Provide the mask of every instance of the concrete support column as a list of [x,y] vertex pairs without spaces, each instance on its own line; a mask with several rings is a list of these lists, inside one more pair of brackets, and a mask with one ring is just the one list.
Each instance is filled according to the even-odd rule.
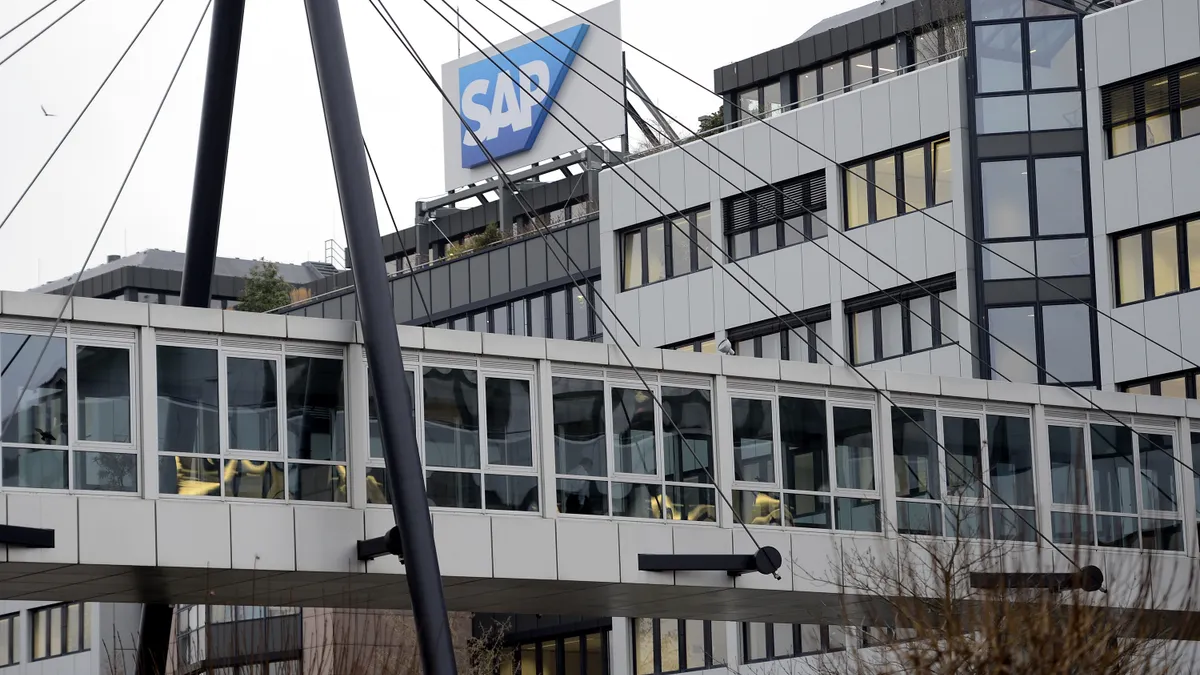
[[136,359],[139,367],[137,373],[138,419],[140,439],[141,490],[146,499],[155,499],[159,496],[158,448],[157,373],[157,365],[155,339],[155,329],[143,326],[139,331]]

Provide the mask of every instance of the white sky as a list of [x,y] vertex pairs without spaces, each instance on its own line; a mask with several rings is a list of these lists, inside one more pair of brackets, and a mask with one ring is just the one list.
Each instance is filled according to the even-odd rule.
[[[296,262],[323,259],[325,239],[344,241],[302,0],[250,0],[247,4],[219,250],[221,256]],[[0,234],[0,290],[23,290],[79,270],[204,5],[204,0],[168,0]],[[0,69],[0,220],[4,217],[153,8],[157,0],[89,0]],[[442,193],[441,99],[365,0],[341,0],[363,129],[401,229],[412,223],[414,201]],[[819,20],[862,4],[862,0],[750,0],[731,12],[728,3],[711,0],[623,0],[623,37],[711,88],[713,69],[792,41]],[[209,27],[207,19],[88,267],[104,262],[105,256],[155,248],[183,251],[185,246]],[[629,49],[626,64],[662,108],[694,128],[696,116],[716,110],[719,100]],[[435,74],[457,55],[457,35],[420,0],[387,0],[387,5]],[[450,0],[495,43],[516,33],[472,0]],[[77,1],[63,0],[0,42],[0,60]],[[0,0],[0,34],[31,14],[46,0]],[[548,0],[509,0],[534,20],[549,24],[567,14]],[[486,1],[525,30],[526,24],[494,0]],[[588,0],[562,0],[577,11],[599,3]],[[381,232],[393,229],[379,201]],[[464,39],[463,54],[473,51]]]

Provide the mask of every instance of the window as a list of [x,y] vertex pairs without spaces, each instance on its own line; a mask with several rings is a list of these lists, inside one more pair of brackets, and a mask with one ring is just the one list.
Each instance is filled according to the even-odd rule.
[[725,236],[728,256],[733,259],[740,259],[826,236],[826,188],[825,175],[822,171],[723,200]]
[[1029,200],[1028,164],[1026,160],[987,162],[981,163],[984,231],[986,237],[991,239],[1027,236],[1031,235]]
[[735,355],[762,358],[775,358],[812,363],[842,363],[832,348],[832,326],[828,306],[801,313],[797,317],[785,317],[730,330],[728,336]]
[[91,646],[90,626],[91,627],[90,606],[85,603],[71,603],[33,609],[28,612],[32,627],[31,636],[31,653],[33,661],[89,650]]
[[[1178,223],[1154,226],[1143,230],[1114,236],[1118,304],[1126,304],[1173,294],[1185,290],[1189,291],[1200,287],[1200,219]],[[1198,260],[1191,260],[1193,253]]]
[[[660,384],[650,393],[640,384],[591,379],[554,377],[553,382],[553,418],[557,479],[557,504],[560,513],[674,520],[715,521],[715,496],[711,475],[714,470],[711,392],[706,388]],[[653,400],[657,396],[667,415]]]
[[1133,79],[1120,84],[1103,88],[1101,93],[1103,118],[1108,140],[1108,157],[1114,157],[1193,135],[1200,132],[1200,77],[1200,66],[1193,62]]
[[217,349],[158,344],[159,483],[161,493],[194,496],[345,503],[347,458],[344,362],[331,353],[321,355],[281,354],[279,347],[239,345]]
[[981,25],[975,27],[976,59],[978,78],[978,93],[984,93],[1010,91],[1020,91],[1024,89],[1023,62],[1022,27],[1020,23],[1007,23],[1005,24]]
[[1183,539],[1179,493],[1175,465],[1175,438],[1172,426],[1161,429],[1138,428],[1136,433],[1125,427],[1094,423],[1085,425],[1051,420],[1049,429],[1052,494],[1051,535],[1056,543],[1183,551]]
[[704,669],[723,666],[727,661],[723,628],[723,624],[718,623],[715,631],[712,621],[696,620],[634,618],[633,623],[633,640],[635,671],[636,675],[655,675]]
[[797,99],[801,106],[818,101],[820,92],[819,79],[819,70],[808,70],[797,75],[796,85]]
[[742,663],[754,663],[842,651],[847,648],[847,635],[860,636],[859,646],[864,647],[882,644],[881,640],[869,638],[871,634],[879,633],[879,629],[811,624],[791,624],[744,622],[740,624],[742,640]]
[[585,672],[589,675],[609,675],[609,642],[611,629],[605,629],[573,634],[537,641],[521,641],[506,647],[498,654],[497,675],[579,675]]
[[1092,332],[1090,311],[1086,306],[1077,304],[1042,304],[1036,311],[1033,306],[995,307],[987,309],[987,326],[990,332],[991,375],[993,379],[1032,383],[1084,385],[1094,383],[1095,377]]
[[950,308],[956,307],[956,294],[953,278],[947,278],[921,284],[926,290],[913,286],[866,298],[846,302],[852,359],[856,366],[937,347],[953,344],[955,340],[942,329],[942,325],[952,326],[960,319]]
[[737,94],[737,104],[740,109],[737,113],[738,119],[743,120],[771,117],[780,113],[782,108],[781,84],[777,81],[765,85],[744,90]]
[[734,461],[734,503],[743,522],[750,524],[770,524],[794,527],[870,532],[881,532],[880,502],[875,469],[873,410],[839,402],[779,395],[766,397],[734,393],[731,401]]
[[[1034,528],[1036,522],[1031,429],[1029,418],[1009,415],[964,415],[952,412],[898,407],[892,410],[892,422],[897,504],[897,528],[900,533],[939,536],[943,533],[973,538],[991,538],[1032,542],[1036,536]],[[939,418],[942,439],[938,445]]]
[[[46,337],[19,333],[0,333],[0,424],[5,428],[0,443],[0,484],[6,487],[124,492],[137,492],[138,456],[134,440],[134,414],[131,406],[133,333],[127,341],[92,342],[81,338]],[[73,411],[68,404],[68,388],[74,386],[76,400]],[[73,477],[67,470],[73,465]]]
[[1200,369],[1193,369],[1184,371],[1157,376],[1153,378],[1131,382],[1122,383],[1117,386],[1122,392],[1137,394],[1163,396],[1178,398],[1198,398],[1198,385],[1200,385]]
[[688,341],[669,346],[664,346],[663,349],[669,349],[679,351],[703,353],[717,353],[715,338],[711,335]]
[[618,236],[621,242],[623,290],[630,290],[637,287],[711,267],[710,222],[710,213],[708,209],[701,209],[667,221],[657,221],[622,231]]
[[449,326],[440,321],[435,327],[491,333],[590,341],[595,341],[601,336],[603,321],[595,312],[604,309],[600,299],[600,278],[578,282],[583,292],[573,284],[535,295],[520,298],[479,311],[449,319]]
[[20,625],[20,612],[0,616],[0,667],[12,665],[19,663],[20,651],[19,644],[21,638]]
[[847,167],[844,173],[846,204],[846,228],[850,229],[949,201],[951,160],[948,139],[926,143],[897,151]]

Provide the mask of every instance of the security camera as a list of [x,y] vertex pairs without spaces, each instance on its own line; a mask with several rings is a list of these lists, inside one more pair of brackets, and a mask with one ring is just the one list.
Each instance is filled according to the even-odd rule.
[[718,352],[725,355],[737,355],[729,340],[727,339],[723,339],[717,348]]

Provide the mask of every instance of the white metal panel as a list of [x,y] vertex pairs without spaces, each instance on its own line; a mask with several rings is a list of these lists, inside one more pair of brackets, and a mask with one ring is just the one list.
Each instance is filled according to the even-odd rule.
[[1129,15],[1127,6],[1119,6],[1097,14],[1091,19],[1094,23],[1096,38],[1096,49],[1098,85],[1102,86],[1131,77]]
[[743,140],[745,173],[747,190],[759,188],[773,181],[771,172],[772,138],[773,133],[764,122],[748,125],[741,129]]
[[917,74],[919,90],[920,110],[922,137],[930,137],[945,133],[950,130],[948,88],[949,69],[947,64],[920,70]]
[[791,138],[796,138],[798,131],[798,113],[793,111],[774,117],[769,120],[770,125],[768,139],[771,155],[771,168],[770,179],[776,183],[793,178],[799,175],[799,145]]
[[1196,0],[1162,0],[1162,13],[1164,32],[1164,55],[1166,64],[1176,64],[1200,57],[1200,4]]
[[[1146,335],[1163,346],[1161,347],[1147,341],[1146,351],[1148,374],[1170,373],[1181,370],[1186,367],[1178,356],[1173,355],[1181,353],[1182,344],[1179,295],[1145,302],[1144,307]],[[1188,337],[1194,341],[1198,335],[1193,334]]]
[[661,343],[652,346],[658,346],[677,343],[694,336],[691,330],[689,317],[690,301],[690,274],[683,277],[668,279],[661,285],[663,300],[663,339]]
[[887,85],[890,89],[889,101],[892,144],[898,146],[914,143],[922,138],[921,127],[919,88],[919,79],[914,75],[909,74],[891,79]]
[[1108,232],[1112,233],[1138,226],[1140,222],[1138,211],[1139,204],[1137,160],[1136,156],[1140,152],[1103,161],[1103,192],[1105,212],[1105,224]]
[[491,519],[494,575],[499,578],[530,579],[558,579],[556,529],[554,520],[535,518],[523,518],[496,516]]
[[1138,206],[1139,223],[1145,225],[1168,219],[1175,215],[1172,196],[1171,151],[1170,143],[1160,146],[1148,149],[1132,154],[1136,159]]
[[[1129,306],[1113,309],[1111,313],[1113,317],[1118,319],[1130,328],[1112,323],[1113,365],[1114,379],[1118,382],[1140,379],[1146,377],[1148,373],[1146,342],[1142,336],[1146,329],[1144,310],[1145,302]],[[1100,322],[1106,321],[1101,317]]]
[[1164,50],[1163,0],[1141,0],[1127,5],[1129,25],[1129,44],[1137,47],[1130,50],[1130,69],[1132,75],[1139,75],[1163,68],[1166,64]]
[[863,154],[870,155],[887,150],[899,144],[893,142],[891,130],[893,121],[890,98],[890,83],[885,82],[872,85],[861,90],[863,146]]
[[832,100],[835,149],[833,156],[837,161],[843,163],[853,161],[865,155],[863,144],[863,123],[861,98],[859,92],[851,92],[836,97]]
[[871,254],[868,261],[867,275],[871,282],[869,285],[872,290],[885,289],[900,285],[911,283],[911,281],[900,278],[893,269],[897,269],[897,218],[892,218],[866,227],[867,247]]
[[559,518],[555,522],[558,579],[567,580],[587,581],[598,580],[619,583],[621,579],[620,550],[617,522],[591,521],[581,519]]

